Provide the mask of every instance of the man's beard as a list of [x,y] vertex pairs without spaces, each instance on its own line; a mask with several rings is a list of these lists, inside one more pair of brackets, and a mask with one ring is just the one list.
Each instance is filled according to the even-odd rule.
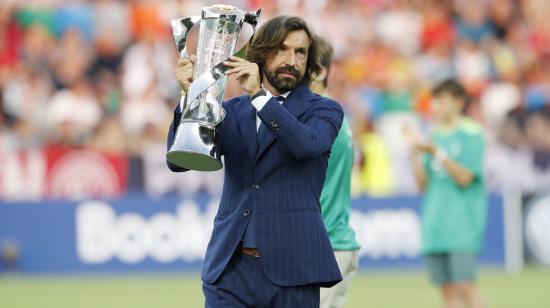
[[[296,68],[287,65],[287,66],[280,67],[272,71],[266,71],[266,77],[270,84],[280,93],[282,93],[296,89],[302,82],[304,77]],[[290,78],[288,77],[278,76],[282,73],[292,74],[296,78]]]

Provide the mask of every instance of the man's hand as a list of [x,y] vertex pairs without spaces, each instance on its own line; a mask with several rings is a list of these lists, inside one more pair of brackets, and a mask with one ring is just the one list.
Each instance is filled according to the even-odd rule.
[[241,86],[243,90],[247,92],[251,96],[257,93],[261,88],[259,68],[257,64],[245,60],[237,57],[232,56],[229,61],[224,61],[224,65],[232,68],[226,72],[226,75],[235,75]]
[[417,143],[413,144],[413,150],[420,152],[423,152],[432,155],[434,155],[436,151],[436,149],[433,143]]
[[179,58],[176,69],[176,77],[178,81],[183,92],[187,93],[189,86],[193,80],[195,61],[196,63],[196,56],[191,54],[189,58]]
[[433,153],[435,150],[433,144],[425,141],[425,139],[418,130],[413,128],[410,124],[405,124],[402,128],[402,132],[404,137],[409,144],[412,150],[411,160],[411,164],[412,168],[418,187],[421,191],[425,191],[427,184],[427,174],[424,166],[423,153]]
[[424,140],[423,136],[419,132],[415,130],[409,125],[405,125],[403,128],[403,134],[406,139],[409,143],[413,151],[423,153],[434,155],[436,149],[433,142]]

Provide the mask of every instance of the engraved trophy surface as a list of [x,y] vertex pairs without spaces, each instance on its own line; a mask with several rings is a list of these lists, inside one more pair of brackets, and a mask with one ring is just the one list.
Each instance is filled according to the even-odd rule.
[[[222,105],[227,78],[224,74],[229,68],[222,64],[227,59],[234,54],[241,29],[244,22],[250,23],[255,29],[261,10],[249,13],[235,7],[226,5],[215,5],[202,9],[202,15],[185,18],[172,21],[172,27],[177,47],[181,57],[188,57],[187,50],[185,46],[188,33],[195,24],[200,24],[194,78],[189,88],[183,104],[181,120],[176,130],[174,141],[166,155],[168,161],[180,167],[192,170],[205,171],[214,171],[223,168],[217,149],[216,141],[218,134],[217,125],[224,119],[225,113]],[[243,54],[244,47],[236,54]]]

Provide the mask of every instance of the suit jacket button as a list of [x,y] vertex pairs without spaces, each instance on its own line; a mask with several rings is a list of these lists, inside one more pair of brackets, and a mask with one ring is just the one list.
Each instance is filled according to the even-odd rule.
[[252,187],[254,189],[259,189],[260,187],[260,185],[258,184],[253,184]]
[[250,210],[246,210],[243,212],[243,216],[246,217],[250,216],[251,212]]

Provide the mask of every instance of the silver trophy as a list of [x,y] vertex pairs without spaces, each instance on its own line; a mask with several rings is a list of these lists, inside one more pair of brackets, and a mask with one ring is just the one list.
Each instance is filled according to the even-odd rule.
[[216,126],[224,119],[225,113],[222,104],[227,78],[224,74],[229,68],[222,63],[232,55],[243,57],[245,53],[245,46],[235,53],[236,46],[240,32],[244,23],[249,23],[255,29],[262,10],[248,13],[235,7],[226,5],[215,5],[208,7],[202,8],[202,15],[172,20],[172,27],[175,41],[181,57],[188,57],[186,46],[187,36],[192,27],[200,23],[200,29],[197,48],[194,78],[189,88],[183,104],[181,120],[176,130],[174,141],[166,155],[168,161],[182,168],[201,171],[214,171],[222,168],[222,163],[216,148],[216,140],[218,133]]

